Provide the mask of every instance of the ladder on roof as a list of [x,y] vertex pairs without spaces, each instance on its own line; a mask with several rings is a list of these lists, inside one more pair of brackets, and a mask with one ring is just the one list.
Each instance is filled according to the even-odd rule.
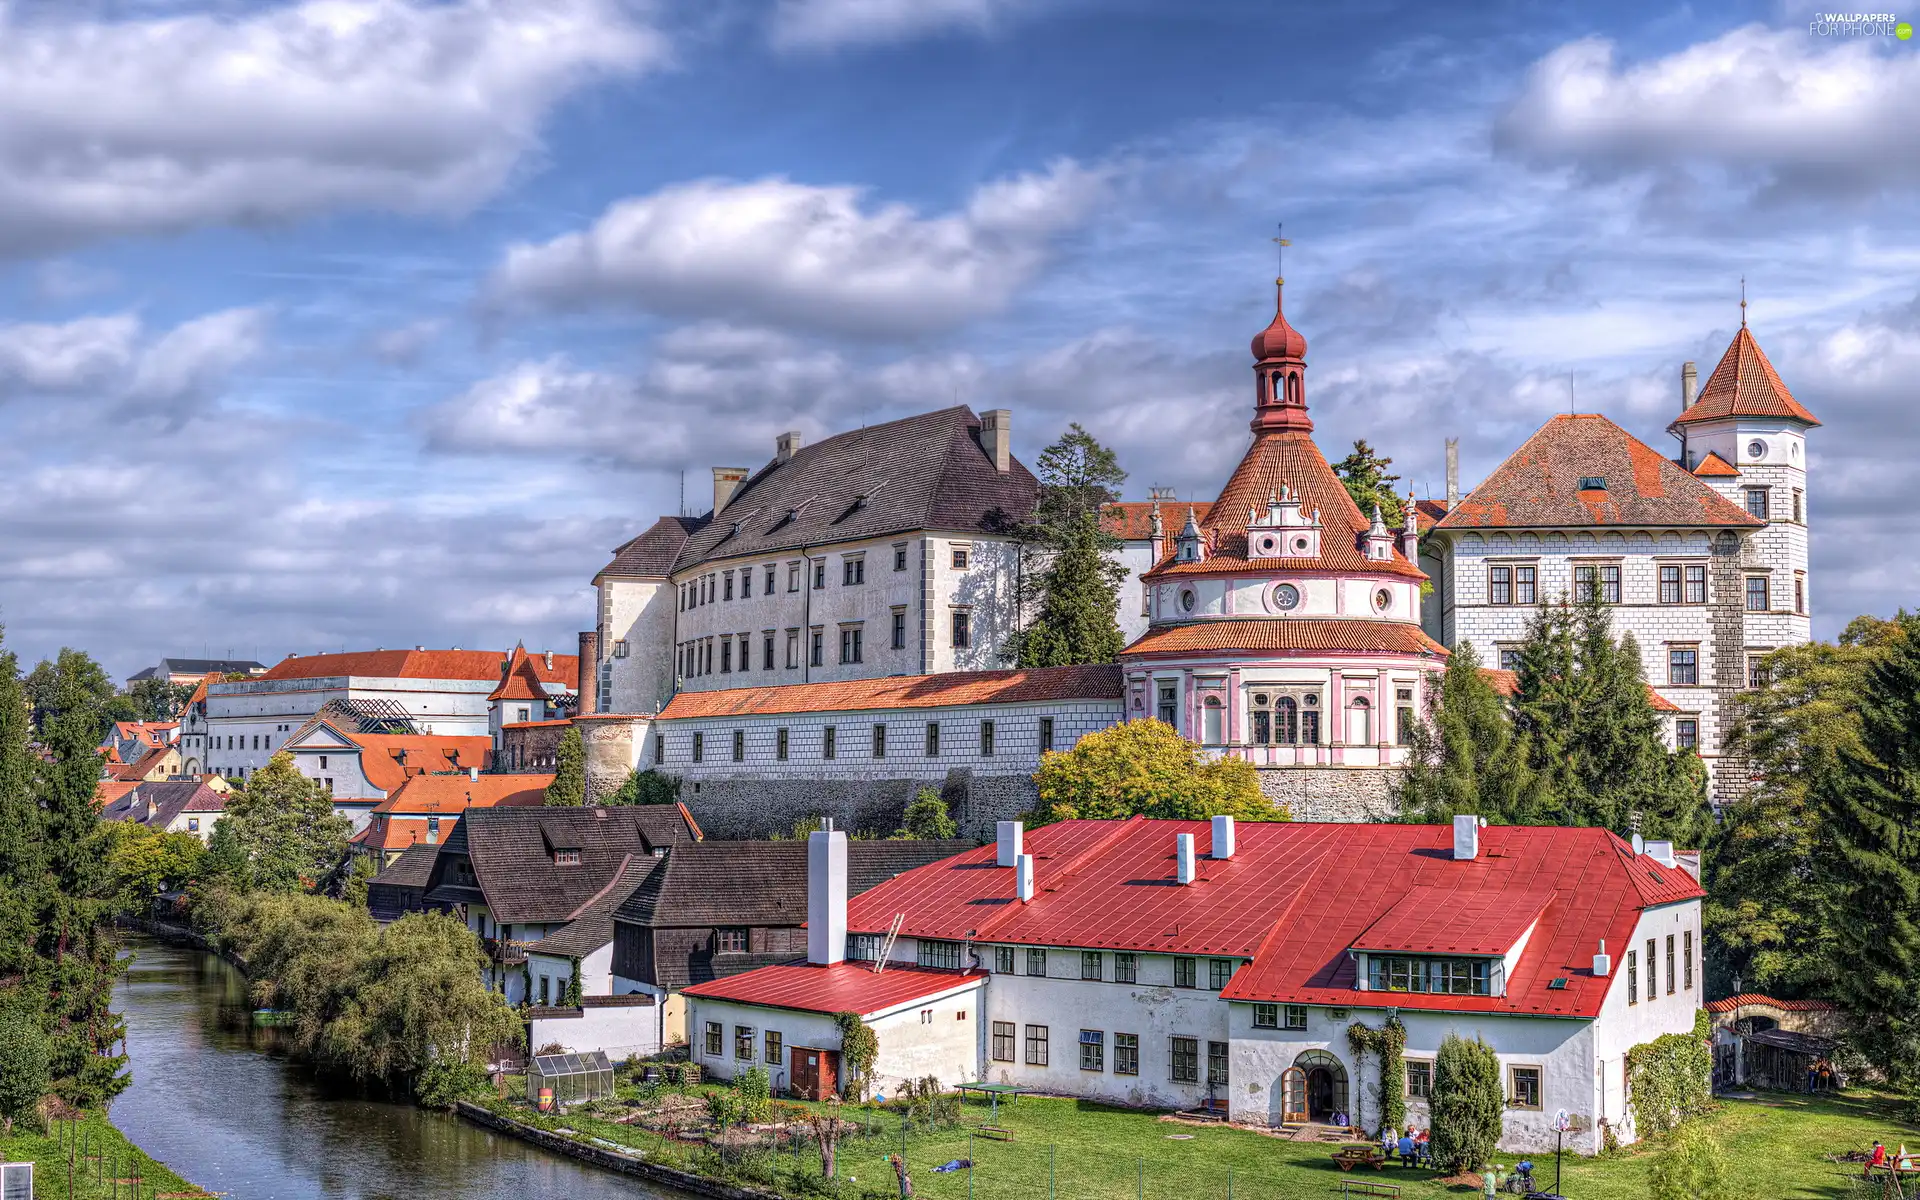
[[898,912],[893,919],[888,932],[881,946],[873,968],[873,973],[878,974],[882,973],[898,940],[899,934],[904,922],[905,912]]

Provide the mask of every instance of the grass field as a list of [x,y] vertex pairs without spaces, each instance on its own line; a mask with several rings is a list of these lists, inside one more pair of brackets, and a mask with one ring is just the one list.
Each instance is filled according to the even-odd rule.
[[[63,1200],[70,1195],[76,1200],[107,1200],[116,1196],[124,1200],[134,1195],[130,1180],[139,1177],[139,1200],[168,1196],[201,1196],[203,1192],[142,1152],[113,1127],[103,1114],[92,1110],[71,1130],[64,1124],[44,1135],[16,1126],[12,1136],[0,1134],[0,1159],[9,1162],[35,1162],[35,1195],[42,1200]],[[68,1138],[72,1131],[78,1134],[71,1157],[73,1166],[70,1192]],[[84,1157],[91,1152],[102,1156],[96,1160]]]

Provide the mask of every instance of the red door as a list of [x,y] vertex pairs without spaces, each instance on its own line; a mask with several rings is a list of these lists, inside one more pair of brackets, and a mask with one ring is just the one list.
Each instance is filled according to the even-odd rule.
[[823,1100],[837,1089],[838,1052],[800,1046],[790,1048],[790,1086],[793,1093],[800,1098],[811,1101]]

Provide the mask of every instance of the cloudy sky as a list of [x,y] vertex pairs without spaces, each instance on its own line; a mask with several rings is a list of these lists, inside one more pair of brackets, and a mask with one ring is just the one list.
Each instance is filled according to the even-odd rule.
[[570,646],[593,618],[589,579],[621,539],[710,491],[710,466],[765,462],[777,431],[827,432],[954,403],[1013,409],[1016,453],[1030,457],[1075,419],[1120,450],[1134,496],[1157,484],[1210,498],[1243,448],[1251,394],[1246,342],[1270,315],[1274,223],[1286,221],[1290,315],[1311,341],[1308,397],[1330,458],[1366,436],[1423,492],[1442,488],[1443,438],[1458,434],[1469,486],[1573,395],[1664,450],[1683,359],[1709,371],[1737,327],[1743,274],[1755,332],[1796,394],[1824,420],[1811,452],[1816,632],[1920,600],[1908,491],[1920,439],[1920,41],[1813,37],[1802,9],[1721,4],[1282,4],[1269,0],[659,0],[0,0],[0,623],[28,661],[68,644],[91,649],[121,675],[164,655],[259,657],[378,645]]

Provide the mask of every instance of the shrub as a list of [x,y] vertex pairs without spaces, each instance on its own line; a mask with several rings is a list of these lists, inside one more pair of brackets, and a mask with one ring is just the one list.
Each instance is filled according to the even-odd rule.
[[50,1086],[50,1066],[47,1040],[36,1019],[30,1014],[16,1010],[4,1014],[4,1020],[0,1020],[0,1122],[9,1134],[16,1119],[37,1120],[37,1105]]
[[1626,1055],[1629,1106],[1634,1116],[1636,1132],[1645,1137],[1666,1133],[1693,1117],[1701,1115],[1711,1107],[1711,1024],[1705,1009],[1697,1011],[1693,1030],[1685,1034],[1669,1034],[1630,1048]]
[[1432,1150],[1438,1164],[1454,1172],[1476,1169],[1490,1158],[1501,1134],[1505,1100],[1498,1060],[1492,1048],[1477,1038],[1471,1041],[1449,1033],[1436,1054],[1431,1102]]
[[769,1076],[763,1068],[755,1066],[742,1071],[734,1080],[733,1088],[738,1101],[741,1120],[751,1123],[767,1121],[771,1107],[771,1092]]
[[855,1099],[863,1098],[871,1082],[871,1073],[878,1056],[878,1041],[874,1030],[862,1021],[858,1013],[843,1010],[832,1018],[842,1037],[842,1063],[846,1068],[847,1078],[843,1083],[842,1091]]
[[1711,1133],[1696,1123],[1690,1122],[1678,1126],[1650,1166],[1648,1195],[1654,1200],[1731,1200],[1734,1194],[1729,1175],[1729,1166],[1724,1149]]
[[429,1064],[415,1079],[414,1092],[417,1102],[424,1107],[450,1110],[458,1100],[488,1097],[491,1093],[488,1073],[478,1064],[452,1059],[439,1059]]
[[956,835],[957,827],[950,815],[948,807],[937,791],[930,787],[921,790],[903,812],[901,836],[917,839],[950,839]]

